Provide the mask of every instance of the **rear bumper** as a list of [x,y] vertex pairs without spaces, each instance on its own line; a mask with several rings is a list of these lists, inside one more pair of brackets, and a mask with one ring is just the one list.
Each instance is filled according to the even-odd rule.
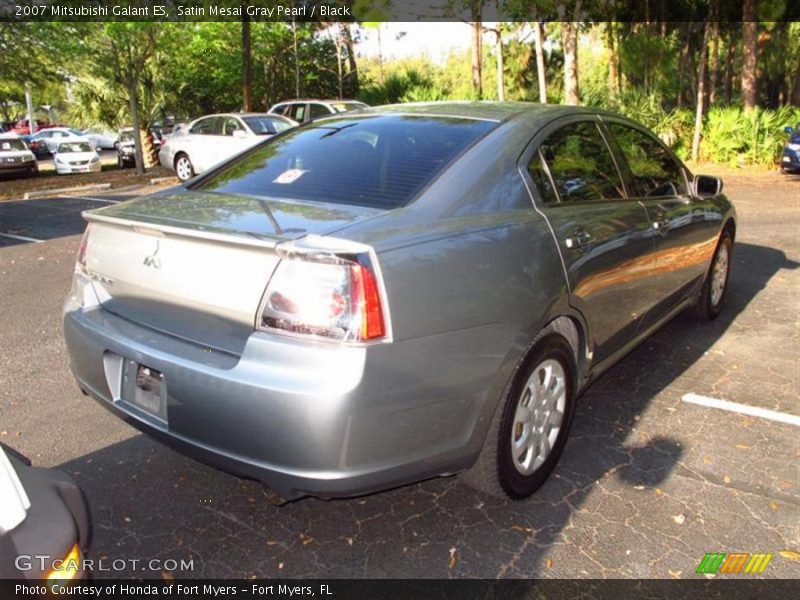
[[784,150],[784,151],[781,157],[781,166],[784,170],[791,171],[800,171],[800,153],[797,153],[790,150]]
[[[469,468],[480,447],[471,442],[483,397],[476,387],[477,365],[462,365],[472,372],[448,392],[429,386],[446,376],[451,362],[461,369],[462,356],[446,353],[441,344],[451,345],[454,340],[438,338],[366,348],[307,343],[259,332],[252,333],[239,358],[148,329],[97,307],[87,310],[67,304],[63,325],[73,374],[84,391],[131,424],[190,456],[236,474],[260,480],[289,500],[307,495],[326,497],[355,496]],[[118,356],[163,372],[167,393],[167,423],[150,416],[119,397],[118,372],[109,366]],[[475,343],[485,340],[481,331],[474,331]],[[484,363],[486,373],[497,366]],[[424,381],[429,369],[433,381]]]

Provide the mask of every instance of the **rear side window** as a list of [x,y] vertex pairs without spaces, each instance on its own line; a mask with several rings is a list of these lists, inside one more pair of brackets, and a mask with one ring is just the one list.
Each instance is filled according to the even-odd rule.
[[217,117],[209,117],[199,121],[193,125],[190,131],[191,134],[200,135],[220,135],[222,127],[222,119]]
[[341,204],[351,204],[390,209],[406,204],[458,155],[497,124],[492,122],[445,117],[383,115],[363,118],[342,117],[317,122],[307,127],[291,130],[259,147],[193,187],[204,191]]
[[301,124],[306,117],[306,113],[307,113],[305,104],[295,104],[290,106],[285,115]]
[[[561,202],[616,200],[624,198],[624,192],[622,182],[610,152],[596,125],[590,122],[581,122],[566,125],[549,136],[540,146],[540,154],[547,164]],[[535,181],[534,171],[539,167],[532,162],[528,169]]]
[[313,103],[309,105],[310,107],[310,118],[314,119],[327,116],[332,113],[323,105],[317,103]]
[[627,162],[634,180],[634,194],[639,197],[658,197],[682,195],[686,193],[686,184],[681,167],[664,147],[656,140],[650,136],[634,128],[611,122],[607,127],[619,146]]

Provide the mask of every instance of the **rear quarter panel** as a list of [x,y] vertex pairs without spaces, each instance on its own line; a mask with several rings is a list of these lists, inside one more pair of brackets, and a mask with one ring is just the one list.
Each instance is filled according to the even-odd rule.
[[[366,412],[357,411],[351,430],[355,432],[370,424],[383,438],[376,447],[396,448],[412,439],[417,447],[458,455],[465,468],[480,450],[489,423],[508,379],[534,336],[552,316],[566,310],[566,278],[547,222],[536,211],[516,165],[520,154],[532,136],[530,128],[508,125],[500,126],[446,171],[419,199],[404,208],[370,218],[332,235],[369,243],[376,248],[387,291],[394,340],[392,344],[371,347],[367,353],[363,394]],[[368,435],[362,448],[352,448],[358,453],[367,452]],[[353,436],[350,443],[359,446],[359,436]]]

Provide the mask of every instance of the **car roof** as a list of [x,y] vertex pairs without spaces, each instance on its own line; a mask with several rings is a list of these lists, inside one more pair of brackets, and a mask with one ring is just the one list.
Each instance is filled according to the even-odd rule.
[[529,120],[549,121],[563,116],[584,114],[585,115],[598,115],[603,114],[611,116],[613,113],[592,108],[562,105],[555,105],[527,102],[469,101],[444,101],[440,102],[426,102],[397,104],[372,107],[363,110],[359,114],[405,114],[425,116],[444,116],[501,122],[518,117],[524,117]]
[[283,104],[315,102],[322,103],[338,104],[339,103],[352,103],[367,104],[359,100],[351,99],[331,99],[309,98],[304,99],[293,99],[281,101],[276,103],[275,105]]

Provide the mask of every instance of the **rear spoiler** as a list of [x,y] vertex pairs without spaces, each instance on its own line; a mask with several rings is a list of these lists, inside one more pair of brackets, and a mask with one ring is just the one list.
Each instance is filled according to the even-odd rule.
[[91,211],[84,211],[81,216],[89,223],[102,223],[123,228],[129,228],[143,234],[158,237],[162,237],[166,235],[199,239],[221,243],[269,249],[274,249],[278,243],[287,241],[287,238],[270,237],[248,232],[234,232],[216,231],[200,228],[190,223],[183,223],[183,226],[173,225],[158,221],[137,220],[107,216],[99,212]]

